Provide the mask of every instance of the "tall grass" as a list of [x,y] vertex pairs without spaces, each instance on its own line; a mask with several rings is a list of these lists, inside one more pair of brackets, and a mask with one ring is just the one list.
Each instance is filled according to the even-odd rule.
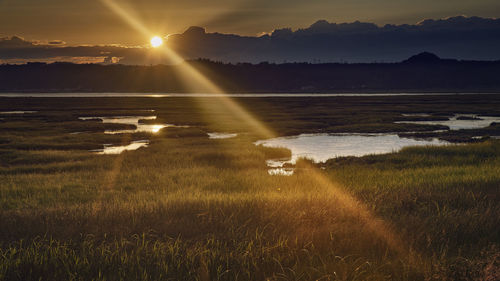
[[[54,135],[43,135],[39,132],[25,133],[33,139],[24,137],[14,130],[4,130],[5,143],[0,143],[0,280],[481,280],[498,278],[500,231],[499,185],[500,181],[500,141],[491,141],[475,144],[410,148],[393,154],[331,160],[322,165],[325,171],[305,161],[292,177],[268,176],[264,160],[290,155],[290,151],[253,146],[255,137],[244,133],[233,139],[209,140],[204,133],[211,128],[201,126],[189,129],[167,129],[150,138],[150,147],[117,155],[95,155],[69,145],[75,142],[92,146],[111,141],[116,143],[145,136],[138,134],[125,139],[121,136],[107,136],[98,132],[69,136],[55,128]],[[356,206],[368,211],[372,219],[383,222],[392,233],[404,242],[404,251],[393,249],[390,242],[374,233],[361,209],[346,206],[339,198],[339,190],[353,197]],[[321,184],[310,175],[319,174],[335,186]],[[38,144],[42,138],[47,145],[60,145],[47,148]],[[194,116],[189,122],[198,122]]]
[[[483,269],[497,250],[499,239],[498,226],[500,222],[497,187],[500,180],[498,157],[492,157],[490,152],[498,153],[500,144],[495,142],[456,147],[426,148],[412,148],[396,154],[363,158],[344,163],[329,163],[325,174],[368,207],[378,218],[386,221],[403,237],[412,253],[403,256],[393,251],[386,242],[374,236],[358,217],[341,206],[331,191],[313,181],[302,172],[292,177],[271,177],[266,174],[263,160],[276,152],[254,146],[247,140],[209,140],[198,136],[188,139],[169,138],[157,141],[148,149],[125,153],[119,156],[101,156],[83,157],[76,165],[84,165],[84,169],[71,170],[62,155],[80,155],[70,152],[53,152],[52,162],[48,166],[59,165],[66,168],[11,171],[25,165],[22,160],[1,173],[1,191],[0,236],[2,241],[1,272],[5,280],[61,279],[140,280],[177,279],[200,280],[208,276],[212,280],[259,280],[269,278],[278,280],[307,280],[323,278],[327,280],[417,280],[434,277],[452,280],[450,268],[459,266],[464,278],[482,277]],[[120,161],[120,171],[109,188],[105,188],[116,161]],[[463,149],[452,162],[439,158],[457,149]],[[486,151],[484,161],[471,161]]]

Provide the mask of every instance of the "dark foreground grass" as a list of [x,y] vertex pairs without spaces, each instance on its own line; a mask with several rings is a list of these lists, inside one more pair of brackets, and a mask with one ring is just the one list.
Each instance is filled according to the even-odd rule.
[[[190,129],[165,129],[159,135],[149,136],[151,147],[115,156],[99,156],[75,147],[65,150],[36,146],[40,138],[54,139],[61,146],[78,142],[95,145],[105,140],[117,143],[145,136],[107,136],[100,133],[87,133],[80,136],[69,135],[55,127],[51,136],[25,131],[26,137],[21,137],[19,131],[4,128],[0,155],[0,280],[10,280],[497,280],[499,276],[500,242],[500,212],[498,187],[500,183],[500,142],[493,140],[474,144],[433,147],[408,148],[399,153],[359,158],[342,158],[328,161],[322,170],[306,161],[299,162],[296,175],[289,177],[267,176],[265,160],[289,155],[289,151],[254,146],[252,134],[240,134],[236,139],[210,140],[203,133],[210,129],[201,125]],[[174,110],[187,122],[201,122]],[[354,201],[346,202],[342,194],[348,194]],[[327,180],[329,185],[318,181],[318,177]]]

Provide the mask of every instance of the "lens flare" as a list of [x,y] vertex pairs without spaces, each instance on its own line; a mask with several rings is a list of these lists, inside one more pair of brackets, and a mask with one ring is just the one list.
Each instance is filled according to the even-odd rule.
[[[219,86],[215,84],[200,70],[188,63],[185,63],[183,58],[179,54],[167,47],[162,49],[167,57],[178,64],[179,74],[178,78],[185,80],[186,85],[195,85],[200,87],[205,93],[217,94],[221,96],[216,96],[219,106],[212,109],[213,103],[205,102],[200,98],[200,105],[208,112],[212,113],[214,109],[218,111],[223,111],[233,117],[243,121],[246,128],[261,137],[268,138],[274,137],[276,134],[249,112],[239,105],[236,101],[225,95],[223,90]],[[340,204],[354,215],[376,236],[386,242],[389,247],[404,255],[408,253],[408,245],[401,238],[392,227],[373,213],[370,208],[366,206],[345,190],[334,180],[330,178],[314,166],[311,166],[307,169],[311,172],[307,175],[315,184],[327,188]],[[112,0],[101,0],[107,7],[113,11],[132,27],[146,36],[153,38],[150,43],[154,47],[164,40],[160,38],[156,39],[149,29],[129,12]],[[212,122],[220,122],[224,120],[207,113],[211,116]],[[116,175],[113,175],[109,185],[113,186]],[[121,163],[116,164],[118,171]]]

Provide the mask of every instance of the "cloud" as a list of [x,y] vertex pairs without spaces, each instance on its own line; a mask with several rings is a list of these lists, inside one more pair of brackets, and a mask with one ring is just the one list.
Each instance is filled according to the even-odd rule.
[[116,57],[108,56],[104,58],[103,63],[106,64],[114,64],[119,63],[122,58]]
[[0,50],[5,49],[25,48],[33,47],[35,43],[28,41],[24,40],[22,37],[14,36],[10,37],[8,37],[0,38]]
[[198,32],[196,37],[191,31],[169,37],[169,45],[188,58],[202,57],[229,62],[258,62],[262,61],[279,62],[349,62],[400,61],[416,53],[427,51],[433,52],[445,57],[475,60],[500,60],[500,19],[458,16],[439,20],[427,19],[413,25],[404,24],[379,26],[373,23],[355,21],[351,23],[331,23],[325,20],[320,20],[308,27],[295,30],[288,28],[276,29],[271,34],[258,37],[248,37],[229,34],[207,33]]
[[43,43],[36,41],[29,41],[17,36],[0,38],[0,61],[3,63],[11,63],[15,64],[29,62],[57,62],[88,63],[97,63],[112,64],[121,63],[142,65],[147,64],[167,64],[171,61],[167,57],[157,52],[152,52],[151,48],[141,47],[130,47],[117,45],[77,46],[67,46],[65,42],[58,40],[54,40]]
[[[205,58],[227,62],[344,62],[400,61],[416,53],[427,51],[435,53],[442,57],[475,60],[500,60],[500,19],[458,16],[444,19],[425,19],[413,25],[388,25],[380,26],[370,23],[356,21],[351,23],[333,23],[323,20],[318,21],[308,27],[295,30],[288,28],[276,29],[272,33],[259,36],[241,36],[233,34],[207,33],[205,29],[200,27],[192,27],[181,34],[175,34],[168,37],[166,44],[186,59]],[[154,64],[170,64],[170,60],[163,52],[144,47],[130,47],[118,45],[86,46],[69,46],[62,41],[56,40],[41,42],[25,40],[19,36],[0,38],[0,58],[1,62],[38,61],[52,61],[61,60],[75,62],[97,62],[109,64],[113,63],[147,65]]]
[[49,41],[48,44],[51,45],[64,45],[67,43],[61,40],[51,40],[53,41]]

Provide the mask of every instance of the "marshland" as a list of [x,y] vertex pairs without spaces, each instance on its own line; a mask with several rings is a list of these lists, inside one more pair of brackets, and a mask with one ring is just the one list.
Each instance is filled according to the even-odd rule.
[[[500,94],[282,97],[78,97],[0,97],[0,280],[495,280],[499,273],[500,251],[500,139]],[[296,147],[258,145],[263,141],[296,139],[302,136],[334,137],[337,143],[329,146],[309,140],[305,154],[294,154]],[[391,136],[410,144],[370,151],[376,136]],[[338,153],[339,146],[352,144],[352,138],[345,141],[342,136],[364,136],[363,142],[348,151],[364,148],[366,153]],[[284,159],[280,166],[294,173],[270,173],[269,160]],[[466,128],[450,127],[452,120],[466,122]],[[110,148],[130,147],[113,153],[103,153]],[[321,149],[308,155],[309,147]],[[378,145],[392,145],[383,140]],[[119,122],[105,122],[114,118]]]

